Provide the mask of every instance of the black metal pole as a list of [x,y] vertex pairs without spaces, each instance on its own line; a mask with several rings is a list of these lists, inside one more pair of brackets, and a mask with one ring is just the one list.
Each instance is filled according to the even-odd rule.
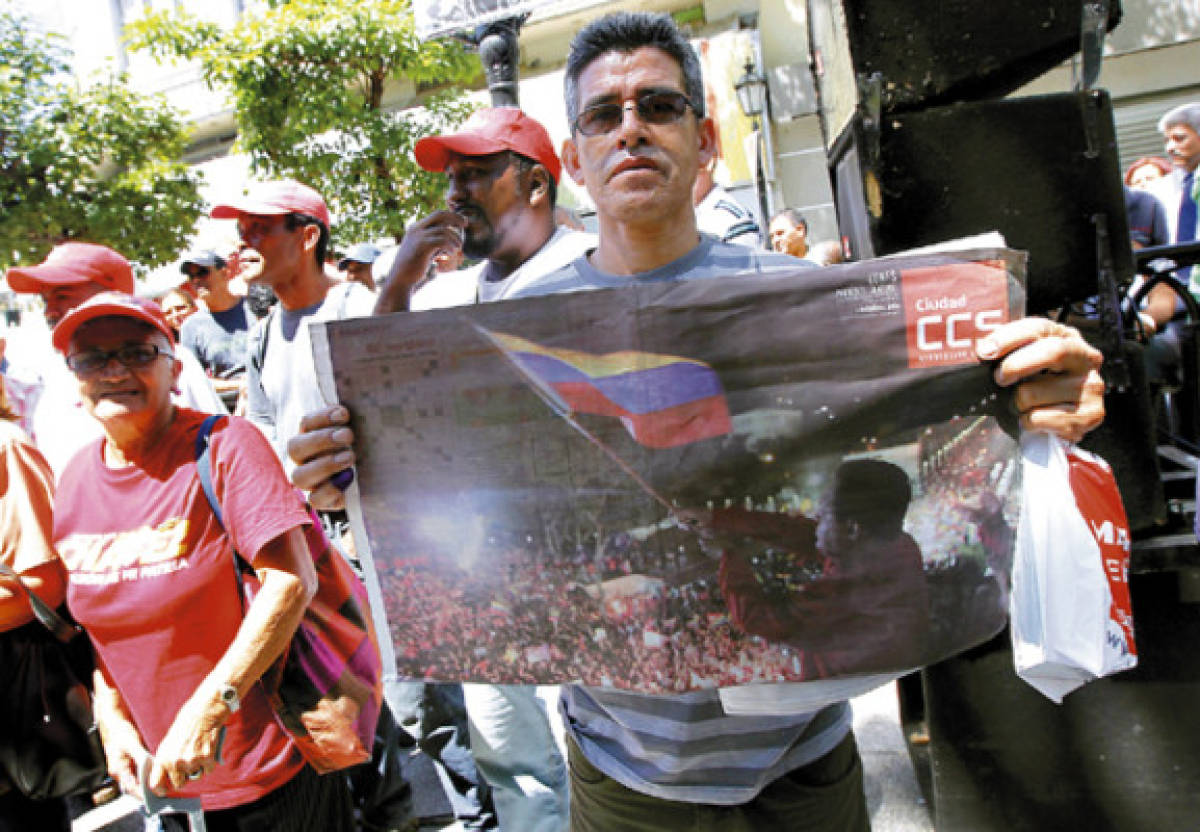
[[[754,129],[756,140],[756,188],[761,218],[761,226],[765,233],[768,228],[771,218],[769,214],[767,191],[768,184],[766,180],[764,163],[765,145],[759,124],[759,120],[755,117],[754,124]],[[763,233],[764,247],[769,248],[769,234]]]
[[519,47],[518,40],[520,28],[527,15],[499,20],[479,27],[474,38],[481,63],[485,73],[493,107],[519,107],[518,94]]

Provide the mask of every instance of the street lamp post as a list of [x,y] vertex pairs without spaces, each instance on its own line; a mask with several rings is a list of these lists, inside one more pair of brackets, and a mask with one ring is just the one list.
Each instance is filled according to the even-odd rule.
[[488,23],[478,28],[472,41],[476,46],[485,75],[493,107],[518,107],[519,34],[521,26],[529,14],[527,14]]
[[745,116],[752,119],[756,142],[756,191],[764,229],[770,218],[770,211],[768,206],[767,187],[763,161],[764,148],[760,119],[765,114],[767,102],[767,83],[762,74],[756,71],[753,61],[748,57],[744,66],[745,72],[734,84],[735,91],[740,108]]

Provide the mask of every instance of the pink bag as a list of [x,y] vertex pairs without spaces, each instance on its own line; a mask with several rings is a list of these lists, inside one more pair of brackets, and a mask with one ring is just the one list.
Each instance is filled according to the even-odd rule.
[[1016,673],[1055,703],[1090,680],[1137,666],[1128,578],[1131,540],[1126,516],[1112,471],[1105,461],[1050,434],[1034,433],[1022,435],[1023,507],[1014,557],[1010,619]]

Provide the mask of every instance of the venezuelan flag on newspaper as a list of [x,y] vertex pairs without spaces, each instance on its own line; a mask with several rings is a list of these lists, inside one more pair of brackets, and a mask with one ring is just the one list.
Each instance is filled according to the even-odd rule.
[[565,412],[604,415],[619,419],[633,438],[642,445],[654,448],[670,448],[730,433],[732,425],[723,389],[715,371],[703,362],[683,357],[632,351],[597,354],[567,349],[546,347],[516,336],[488,331],[487,335],[541,391]]

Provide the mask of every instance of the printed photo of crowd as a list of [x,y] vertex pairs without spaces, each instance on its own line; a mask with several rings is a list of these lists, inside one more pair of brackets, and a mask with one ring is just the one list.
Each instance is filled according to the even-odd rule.
[[813,459],[771,495],[718,495],[701,507],[656,505],[633,514],[596,496],[589,511],[473,514],[424,519],[426,535],[415,532],[376,564],[399,669],[403,678],[525,684],[574,681],[658,693],[783,681],[799,681],[899,670],[927,663],[967,648],[997,633],[1005,621],[1019,482],[1015,444],[990,416],[975,415],[924,428],[897,444]]

